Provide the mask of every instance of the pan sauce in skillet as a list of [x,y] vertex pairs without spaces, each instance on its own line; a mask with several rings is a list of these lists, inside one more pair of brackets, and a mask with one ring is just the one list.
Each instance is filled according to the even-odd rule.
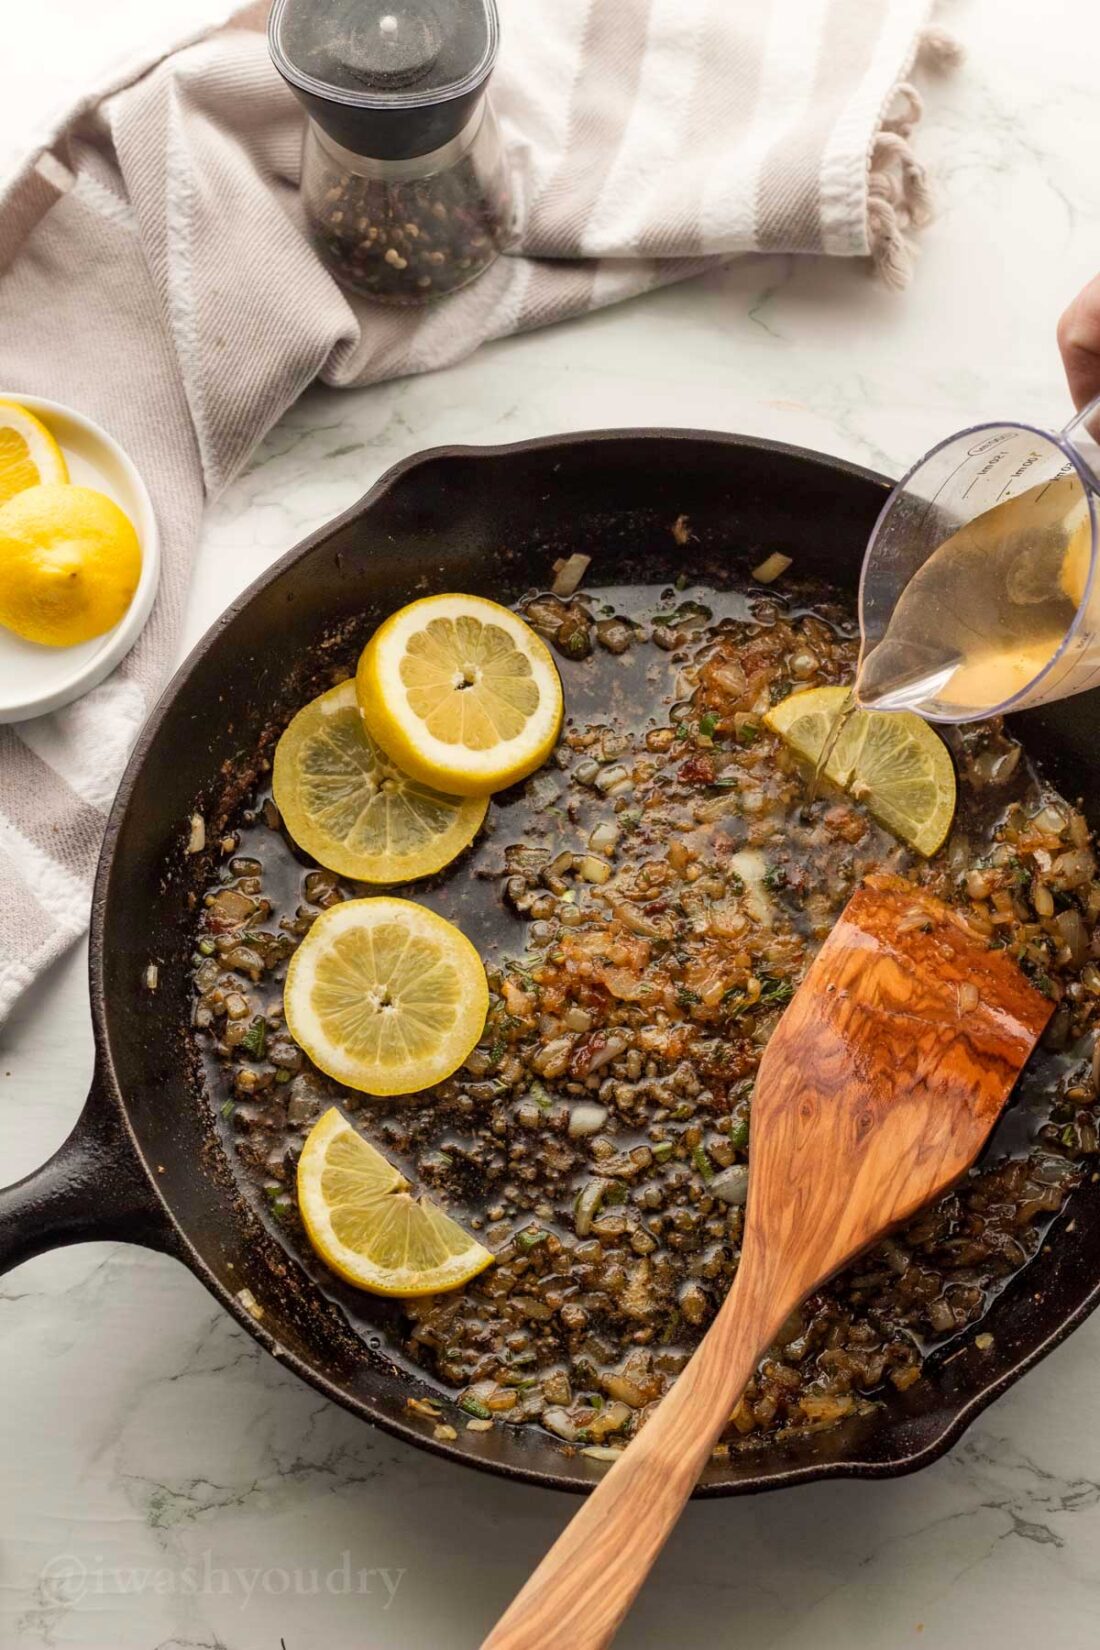
[[[900,870],[955,904],[1013,954],[1060,1006],[985,1159],[962,1186],[815,1296],[786,1328],[736,1412],[724,1448],[747,1448],[779,1429],[819,1429],[870,1404],[884,1385],[911,1386],[930,1347],[978,1322],[989,1299],[1030,1257],[1097,1144],[1094,1073],[1082,1041],[1098,1010],[1100,886],[1083,819],[1042,785],[1015,743],[994,726],[954,736],[960,806],[949,842],[930,865],[916,859],[850,801],[825,794],[804,814],[806,783],[759,713],[790,690],[851,679],[857,650],[850,608],[787,575],[777,589],[612,589],[565,604],[540,596],[522,604],[530,621],[558,644],[568,720],[554,760],[524,785],[495,799],[474,849],[432,882],[398,890],[458,921],[485,957],[494,999],[484,1039],[463,1070],[426,1096],[386,1102],[342,1090],[312,1068],[283,1030],[279,995],[287,957],[320,908],[371,891],[311,866],[288,842],[267,791],[257,792],[222,845],[222,873],[206,895],[195,947],[196,1034],[242,1184],[358,1329],[437,1382],[444,1402],[430,1424],[542,1424],[570,1444],[601,1448],[627,1437],[680,1369],[719,1304],[736,1267],[751,1129],[751,1085],[760,1050],[807,962],[861,876],[877,868]],[[334,1099],[399,1168],[493,1248],[498,1262],[461,1291],[399,1306],[346,1289],[313,1258],[294,1210],[294,1162],[311,1123]],[[351,672],[350,656],[316,690]]]

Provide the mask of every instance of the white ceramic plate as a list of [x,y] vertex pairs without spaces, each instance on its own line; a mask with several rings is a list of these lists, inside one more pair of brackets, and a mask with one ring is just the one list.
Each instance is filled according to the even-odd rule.
[[101,636],[69,648],[54,648],[28,642],[0,626],[0,723],[16,722],[60,708],[98,684],[131,649],[152,610],[160,572],[159,536],[150,496],[133,462],[112,437],[91,419],[56,402],[0,389],[0,398],[17,402],[35,414],[50,430],[63,450],[72,483],[95,488],[111,496],[131,518],[142,547],[142,568],[135,596],[119,624]]

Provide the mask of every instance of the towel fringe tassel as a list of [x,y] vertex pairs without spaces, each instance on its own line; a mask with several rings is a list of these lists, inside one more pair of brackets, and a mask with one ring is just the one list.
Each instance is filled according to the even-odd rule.
[[[868,228],[873,268],[890,290],[903,290],[912,277],[916,247],[905,231],[925,226],[932,216],[933,202],[925,168],[917,161],[909,140],[923,113],[923,101],[917,88],[907,80],[897,85],[891,105],[873,146],[868,184]],[[921,62],[944,70],[953,67],[963,58],[960,43],[945,30],[935,25],[922,31],[916,55]]]

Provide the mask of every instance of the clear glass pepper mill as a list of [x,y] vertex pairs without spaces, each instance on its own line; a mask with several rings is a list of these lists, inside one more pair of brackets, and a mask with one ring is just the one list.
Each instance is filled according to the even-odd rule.
[[423,304],[462,288],[489,267],[507,240],[511,222],[511,198],[506,164],[487,90],[497,51],[499,28],[494,0],[275,0],[268,29],[272,60],[308,113],[300,187],[310,232],[328,267],[341,283],[378,301],[394,304]]

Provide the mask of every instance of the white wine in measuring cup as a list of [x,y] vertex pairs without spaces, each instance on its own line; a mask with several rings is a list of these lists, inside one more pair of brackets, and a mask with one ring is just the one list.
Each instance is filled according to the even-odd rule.
[[885,710],[914,709],[934,721],[960,722],[1078,692],[1100,681],[1100,591],[1093,592],[1096,529],[1093,473],[1069,440],[1021,426],[997,426],[957,436],[927,456],[895,490],[876,527],[865,560],[859,597],[863,646],[855,693],[861,706]]

